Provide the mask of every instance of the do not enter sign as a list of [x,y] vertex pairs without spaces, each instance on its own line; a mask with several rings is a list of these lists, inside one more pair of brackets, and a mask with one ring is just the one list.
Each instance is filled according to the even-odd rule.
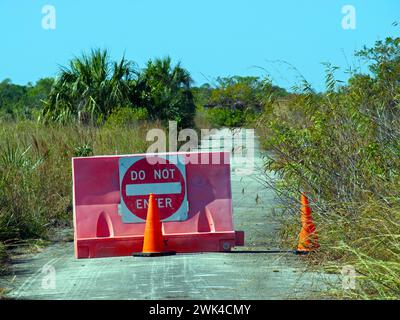
[[178,156],[174,156],[173,161],[168,157],[152,156],[133,156],[135,157],[120,158],[119,163],[121,204],[120,211],[124,223],[145,222],[147,214],[148,201],[150,193],[154,193],[161,220],[166,221],[182,221],[187,219],[188,211],[188,207],[186,191],[186,175],[184,162]]

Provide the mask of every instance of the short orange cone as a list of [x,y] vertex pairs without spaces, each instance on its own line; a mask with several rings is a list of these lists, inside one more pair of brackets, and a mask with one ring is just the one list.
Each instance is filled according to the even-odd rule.
[[166,251],[165,248],[164,241],[163,243],[162,227],[158,211],[158,208],[155,199],[154,194],[150,194],[149,199],[145,230],[144,235],[144,239],[143,248],[141,253],[133,253],[133,256],[137,256],[152,257],[158,256],[173,255],[177,253],[173,251]]
[[311,210],[308,199],[303,192],[301,195],[301,216],[302,228],[299,237],[298,247],[296,253],[299,254],[304,254],[319,248],[318,239],[315,226],[312,219]]

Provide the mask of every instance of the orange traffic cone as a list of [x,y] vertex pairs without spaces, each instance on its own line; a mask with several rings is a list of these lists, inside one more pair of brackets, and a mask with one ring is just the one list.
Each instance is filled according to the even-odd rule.
[[304,254],[319,248],[318,239],[315,226],[312,217],[311,213],[311,209],[309,205],[308,199],[304,193],[301,194],[301,217],[302,227],[299,236],[299,240],[297,249],[296,254]]
[[158,211],[158,208],[155,199],[154,194],[150,194],[149,199],[145,230],[144,235],[144,239],[143,248],[141,253],[133,253],[133,256],[140,256],[151,257],[158,256],[173,255],[177,253],[173,251],[166,251],[165,246],[163,240],[162,231],[162,227]]

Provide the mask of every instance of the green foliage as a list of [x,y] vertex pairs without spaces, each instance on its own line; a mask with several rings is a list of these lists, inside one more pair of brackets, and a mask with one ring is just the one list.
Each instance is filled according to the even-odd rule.
[[37,203],[29,213],[24,212],[25,206],[29,207],[29,202],[34,201],[32,191],[35,186],[31,177],[35,177],[38,172],[43,170],[42,166],[45,155],[40,155],[30,152],[32,145],[25,146],[21,147],[18,142],[7,140],[2,140],[5,141],[0,147],[0,237],[4,238],[23,237],[36,237],[44,231],[45,227],[43,219],[43,213],[41,204]]
[[12,83],[10,79],[6,79],[0,83],[0,108],[4,110],[4,109],[8,109],[13,107],[13,106],[18,104],[26,95],[27,89],[23,86],[17,85]]
[[[360,275],[358,291],[352,293],[358,297],[369,298],[400,298],[399,270],[400,252],[399,232],[400,220],[399,194],[400,180],[400,116],[399,100],[400,78],[400,54],[399,39],[388,39],[384,42],[378,42],[374,48],[362,50],[359,54],[370,62],[372,74],[354,73],[346,86],[335,80],[334,72],[338,69],[326,63],[326,92],[317,95],[305,81],[299,88],[299,93],[286,100],[285,105],[276,105],[258,119],[258,127],[265,147],[271,150],[271,158],[265,163],[266,169],[275,171],[282,179],[277,186],[278,195],[290,202],[284,203],[294,220],[298,226],[298,207],[290,204],[298,202],[299,191],[308,191],[311,199],[316,199],[313,204],[321,245],[319,260],[323,257],[335,264],[353,264]],[[297,241],[297,230],[295,234],[288,232],[293,242]]]
[[151,119],[156,120],[173,120],[177,121],[179,127],[189,127],[193,125],[193,121],[195,114],[195,107],[193,95],[191,89],[192,80],[188,71],[182,68],[179,63],[173,67],[171,59],[168,57],[163,59],[157,59],[148,61],[146,67],[140,75],[137,81],[137,88],[140,92],[140,101],[137,105],[145,107],[148,111]]
[[[6,252],[5,246],[1,241],[0,244],[0,262],[4,261],[7,255]],[[0,273],[1,275],[1,271],[0,269]]]
[[[179,63],[173,66],[170,58],[150,60],[144,69],[140,71],[135,69],[133,63],[123,58],[118,62],[111,61],[107,51],[93,50],[90,55],[83,54],[82,57],[72,59],[69,67],[62,68],[44,105],[42,119],[46,123],[52,122],[63,124],[78,120],[83,123],[102,124],[105,120],[109,123],[116,121],[117,126],[121,120],[116,118],[125,115],[129,118],[124,122],[130,122],[133,116],[137,120],[142,120],[145,115],[152,120],[160,120],[164,121],[173,120],[177,121],[180,127],[192,125],[195,113],[195,107],[191,87],[191,80],[189,72],[181,67]],[[136,105],[146,109],[147,113],[141,109],[132,112],[122,111],[113,112],[122,106],[134,109]]]
[[81,58],[75,58],[71,60],[69,68],[62,68],[46,102],[43,111],[43,120],[61,123],[67,123],[73,119],[77,119],[79,112],[89,113],[92,124],[101,115],[107,117],[117,105],[130,105],[130,97],[132,89],[130,83],[134,74],[132,63],[123,58],[118,62],[111,62],[107,50],[92,50],[90,55],[83,54]]
[[122,107],[124,108],[119,108],[113,111],[106,121],[105,124],[106,127],[128,127],[137,125],[139,122],[147,120],[149,117],[148,112],[146,108],[138,108]]
[[235,77],[217,78],[217,85],[215,89],[208,85],[205,85],[195,90],[196,98],[197,103],[205,108],[206,117],[213,126],[222,126],[233,127],[244,126],[251,123],[258,113],[259,114],[266,104],[270,104],[273,100],[281,98],[287,95],[285,90],[273,85],[267,78],[261,80],[257,77],[247,77],[233,76]]
[[253,120],[255,116],[255,113],[249,110],[234,110],[222,108],[215,108],[207,110],[206,116],[208,120],[213,126],[220,127],[224,127],[224,126],[233,128],[238,127],[245,126]]
[[[0,277],[4,272],[5,274],[6,268],[2,266],[3,262],[4,264],[8,256],[7,255],[6,246],[2,243],[4,242],[0,241]],[[4,288],[3,290],[0,286],[0,300],[2,297],[3,292],[4,294]]]
[[83,144],[85,145],[80,145],[76,147],[75,146],[74,155],[76,157],[85,157],[92,156],[93,154],[93,147],[88,144]]
[[45,238],[51,228],[69,225],[72,223],[72,186],[71,157],[95,155],[140,153],[146,150],[145,134],[149,128],[155,125],[146,123],[130,128],[105,128],[83,127],[72,125],[60,127],[56,126],[46,126],[30,121],[14,123],[6,123],[1,126],[0,133],[0,244],[4,241],[16,241],[20,239]]
[[52,78],[42,78],[37,81],[35,85],[32,85],[28,84],[27,89],[27,100],[25,104],[28,108],[33,109],[40,110],[42,109],[43,101],[45,101],[50,93],[52,87],[54,83],[54,79]]
[[22,119],[33,119],[42,105],[42,101],[48,96],[53,82],[53,78],[45,78],[37,81],[35,85],[29,84],[27,86],[23,86],[14,84],[8,78],[0,83],[0,120],[2,119],[8,121]]
[[196,106],[202,107],[208,103],[211,97],[211,96],[213,89],[208,83],[206,83],[199,87],[193,87],[192,90]]
[[208,107],[219,107],[229,109],[236,109],[245,110],[243,109],[257,110],[261,110],[261,100],[262,84],[257,77],[244,77],[234,76],[236,77],[222,78],[218,78],[217,81],[218,85],[216,89],[212,91],[210,99],[208,103]]

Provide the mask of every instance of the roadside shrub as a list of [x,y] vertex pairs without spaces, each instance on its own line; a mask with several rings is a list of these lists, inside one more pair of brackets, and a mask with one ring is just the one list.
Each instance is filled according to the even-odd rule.
[[334,267],[340,274],[341,267],[348,264],[353,265],[359,275],[356,291],[338,292],[342,296],[349,297],[383,299],[400,299],[400,188],[400,105],[399,101],[400,83],[400,40],[389,39],[384,42],[378,42],[374,48],[361,51],[359,55],[371,63],[371,75],[354,74],[347,85],[337,82],[334,77],[335,67],[326,64],[326,92],[317,95],[306,81],[298,88],[298,94],[294,95],[283,104],[276,103],[266,107],[263,114],[258,120],[258,128],[263,144],[270,152],[270,158],[265,164],[265,169],[275,171],[281,179],[275,186],[285,212],[286,227],[282,231],[286,242],[292,246],[296,245],[299,228],[299,197],[301,191],[309,192],[322,248],[313,261]]
[[110,128],[115,127],[124,127],[137,125],[139,122],[147,120],[149,117],[147,109],[143,108],[139,108],[123,107],[124,108],[119,108],[113,111],[106,121],[105,126]]
[[0,263],[4,261],[7,255],[6,256],[6,251],[5,246],[1,241],[0,243]]
[[[71,158],[77,156],[123,154],[144,152],[148,146],[144,136],[151,124],[143,124],[130,128],[81,127],[72,125],[60,127],[56,126],[46,126],[29,121],[13,123],[3,123],[0,129],[0,241],[16,241],[20,239],[46,238],[48,231],[55,227],[72,226],[72,193]],[[154,122],[151,126],[158,126]]]
[[83,145],[82,145],[75,147],[74,156],[77,157],[87,157],[93,155],[93,148],[89,144],[85,144]]
[[261,79],[258,77],[248,77],[235,76],[231,77],[217,78],[215,88],[207,83],[193,90],[197,107],[197,111],[196,122],[203,122],[205,120],[214,127],[229,127],[231,128],[252,125],[257,116],[261,113],[265,104],[270,102],[271,99],[283,98],[289,95],[286,90],[277,86],[273,85],[268,77]]
[[255,113],[249,110],[240,110],[238,109],[234,110],[225,108],[213,108],[205,110],[207,119],[213,126],[220,127],[231,127],[231,128],[244,126],[251,122],[255,118]]
[[[175,120],[180,128],[192,126],[195,114],[195,105],[191,86],[192,82],[189,72],[178,63],[174,65],[169,57],[159,59],[149,60],[144,68],[139,70],[133,62],[123,58],[117,62],[112,60],[106,50],[95,49],[89,54],[84,54],[71,60],[68,67],[62,67],[52,86],[48,97],[44,100],[42,112],[40,119],[43,123],[67,124],[77,122],[84,124],[99,125],[103,124],[105,120],[118,125],[124,125],[132,120],[139,121],[143,119],[149,119],[166,123],[170,120]],[[119,110],[114,109],[122,106],[126,107]],[[143,107],[135,110],[135,106]]]
[[[0,241],[0,275],[1,275],[6,272],[6,268],[4,267],[5,261],[6,263],[7,255],[6,248],[2,241]],[[3,290],[0,286],[0,299],[2,296],[2,292]]]

